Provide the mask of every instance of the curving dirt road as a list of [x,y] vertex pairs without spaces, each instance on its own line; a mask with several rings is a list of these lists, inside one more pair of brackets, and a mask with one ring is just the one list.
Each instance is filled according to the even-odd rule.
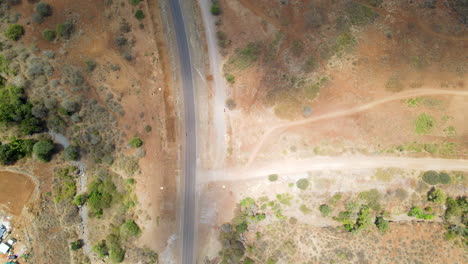
[[420,96],[437,95],[445,95],[468,96],[468,91],[452,90],[430,89],[420,89],[400,93],[395,95],[376,100],[360,106],[351,109],[341,110],[306,119],[285,123],[269,129],[255,147],[248,160],[247,166],[250,166],[262,148],[271,137],[276,134],[279,134],[286,129],[291,127],[304,125],[319,121],[355,114],[385,103],[397,100]]
[[375,157],[360,155],[355,156],[323,157],[316,157],[298,160],[281,160],[258,163],[247,167],[232,168],[226,170],[221,173],[217,171],[212,171],[204,175],[203,179],[200,179],[200,183],[220,181],[234,181],[263,178],[271,174],[297,174],[311,171],[334,170],[349,170],[364,169],[387,168],[392,167],[404,169],[425,170],[455,170],[468,171],[468,160],[454,159],[422,158],[392,157]]

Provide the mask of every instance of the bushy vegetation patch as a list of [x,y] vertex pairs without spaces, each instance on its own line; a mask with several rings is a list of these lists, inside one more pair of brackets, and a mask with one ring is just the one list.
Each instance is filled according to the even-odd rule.
[[138,225],[132,220],[127,220],[125,223],[120,226],[120,232],[124,237],[137,236],[141,233],[141,231]]
[[444,204],[447,198],[446,194],[441,189],[433,187],[427,194],[427,198],[429,202],[430,201],[441,204]]
[[221,14],[221,9],[218,1],[216,0],[212,2],[210,9],[211,14],[216,16]]
[[33,152],[36,159],[43,162],[48,162],[51,160],[53,152],[54,152],[54,146],[52,141],[50,140],[42,140],[34,144],[33,148]]
[[278,180],[278,174],[272,174],[268,176],[269,181],[273,181],[271,182]]
[[81,239],[75,241],[71,243],[70,244],[70,248],[74,251],[81,249],[84,245],[84,241]]
[[138,20],[142,20],[146,17],[145,16],[142,10],[140,9],[139,9],[135,12],[135,16],[134,14],[135,18],[137,18]]
[[66,39],[70,39],[70,38],[74,31],[74,25],[72,21],[64,21],[66,22],[57,25],[56,28],[57,35],[61,38]]
[[261,46],[259,43],[249,42],[245,47],[240,49],[236,50],[235,54],[229,58],[227,67],[231,67],[235,69],[242,70],[246,69],[253,65],[257,60],[260,54],[261,50]]
[[23,158],[31,156],[33,151],[33,147],[37,140],[31,139],[22,139],[12,138],[8,143],[4,142],[0,142],[0,164],[5,165],[10,165]]
[[87,203],[89,207],[92,216],[98,217],[102,216],[104,209],[110,208],[114,199],[118,198],[119,194],[116,189],[116,187],[112,180],[108,175],[102,179],[97,179],[92,182],[88,187],[87,191],[88,195]]
[[426,134],[430,133],[433,129],[435,125],[435,121],[433,117],[427,114],[423,113],[424,114],[419,115],[416,120],[415,123],[415,130],[417,134]]
[[66,147],[64,151],[64,159],[67,160],[72,161],[76,161],[80,159],[80,156],[79,147],[71,145],[67,147]]
[[78,169],[72,165],[67,167],[61,168],[56,171],[54,179],[53,188],[54,201],[57,203],[62,202],[72,202],[76,194],[77,189],[76,184],[76,174]]
[[303,178],[303,179],[298,180],[296,183],[297,188],[302,189],[300,190],[304,190],[307,189],[310,184],[308,180],[308,179]]
[[138,148],[142,146],[143,145],[143,141],[139,138],[138,137],[134,137],[129,141],[129,145],[133,148]]
[[408,216],[412,217],[416,217],[417,219],[430,220],[434,218],[434,215],[432,214],[425,213],[420,207],[416,206],[413,206],[408,213]]
[[449,174],[445,172],[438,172],[434,171],[430,170],[432,171],[427,171],[423,173],[422,178],[422,180],[426,183],[431,185],[444,184],[448,184],[451,182],[451,178]]
[[355,2],[350,2],[347,7],[347,10],[348,16],[352,25],[361,26],[365,25],[374,21],[378,16],[378,14],[374,12],[371,8],[360,4]]
[[42,33],[43,38],[48,41],[54,41],[56,38],[56,32],[55,30],[47,29],[48,30],[44,30]]
[[381,232],[385,232],[389,230],[389,222],[386,220],[381,216],[377,217],[376,216],[375,224],[379,231],[380,230]]
[[36,12],[43,17],[48,17],[52,15],[52,7],[48,4],[44,2],[41,2],[37,4],[35,8]]
[[24,27],[18,24],[11,24],[3,33],[5,37],[11,40],[15,41],[19,40],[24,34],[25,32]]
[[327,217],[332,211],[332,209],[327,204],[323,204],[319,206],[319,210],[321,213],[323,217]]

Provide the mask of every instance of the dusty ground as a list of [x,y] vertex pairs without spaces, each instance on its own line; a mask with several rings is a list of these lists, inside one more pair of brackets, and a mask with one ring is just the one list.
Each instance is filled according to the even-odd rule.
[[[221,247],[217,237],[220,225],[233,219],[239,202],[242,198],[267,196],[274,200],[277,194],[293,192],[295,209],[285,209],[287,216],[299,219],[300,227],[295,227],[284,220],[269,220],[254,227],[244,239],[254,263],[267,263],[267,254],[280,256],[278,263],[379,263],[419,262],[438,263],[449,260],[460,263],[466,261],[463,250],[443,239],[444,228],[438,223],[414,223],[405,218],[407,207],[424,200],[418,181],[419,171],[392,172],[392,180],[375,180],[375,167],[359,169],[359,162],[350,170],[334,172],[326,169],[296,173],[283,167],[293,164],[282,162],[296,160],[307,162],[321,157],[342,159],[371,156],[377,158],[420,158],[422,163],[428,157],[456,160],[466,169],[468,129],[465,114],[468,105],[467,74],[467,28],[445,1],[436,1],[434,8],[427,7],[427,1],[285,1],[268,1],[220,0],[221,14],[216,16],[219,44],[223,55],[224,75],[232,80],[226,95],[235,102],[227,113],[227,136],[228,152],[225,169],[205,173],[208,183],[201,185],[201,233],[209,232],[200,257],[215,257]],[[317,207],[337,192],[353,194],[376,187],[385,196],[387,209],[397,215],[391,232],[382,236],[373,232],[360,237],[352,237],[336,229],[337,223],[320,216]],[[259,164],[268,172],[268,163],[274,163],[270,167],[290,171],[290,175],[280,175],[282,183],[273,183],[253,177]],[[416,133],[416,121],[421,114],[430,115],[434,121],[428,133]],[[290,188],[301,176],[314,180],[307,195]],[[466,194],[466,183],[443,190],[453,196]],[[298,208],[304,198],[312,213],[305,216]],[[409,193],[402,201],[394,195],[399,188]],[[447,248],[451,253],[436,253],[428,255],[439,247]],[[269,232],[266,241],[260,239],[256,231]],[[285,246],[280,242],[290,235],[292,243]],[[427,246],[423,241],[430,237],[435,243]],[[241,173],[242,182],[235,181],[235,173]],[[284,256],[284,247],[291,251]],[[229,181],[215,181],[232,177]],[[405,170],[406,165],[395,170]],[[353,253],[341,252],[352,249]],[[349,243],[341,245],[338,240]]]
[[33,181],[27,176],[19,174],[6,171],[2,171],[0,174],[0,194],[1,192],[0,200],[0,204],[5,207],[6,210],[16,216],[20,215],[25,205],[29,200],[33,193],[35,189],[35,185]]

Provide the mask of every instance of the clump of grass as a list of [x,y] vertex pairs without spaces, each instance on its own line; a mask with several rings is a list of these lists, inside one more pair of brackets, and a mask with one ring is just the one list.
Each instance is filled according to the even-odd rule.
[[268,176],[269,181],[273,181],[271,182],[276,181],[278,180],[278,174],[272,174]]
[[235,76],[231,74],[227,73],[225,77],[228,83],[233,84],[235,83]]
[[321,88],[328,82],[328,78],[326,77],[321,77],[318,81],[310,85],[306,86],[305,85],[304,91],[307,99],[312,100],[316,98],[319,93]]
[[304,179],[301,179],[296,182],[296,186],[300,189],[302,190],[306,190],[310,184],[308,180],[309,179],[302,178]]
[[430,133],[433,129],[435,125],[435,121],[433,117],[425,113],[424,113],[420,115],[419,115],[416,120],[415,123],[415,130],[417,134],[426,134]]
[[260,54],[261,50],[261,45],[257,43],[251,42],[241,49],[238,49],[234,55],[229,59],[228,64],[236,69],[243,70],[251,66],[258,58]]
[[67,166],[69,167],[60,168],[55,174],[53,189],[54,200],[57,204],[62,201],[67,202],[71,202],[75,196],[77,188],[75,178],[77,168],[72,166]]

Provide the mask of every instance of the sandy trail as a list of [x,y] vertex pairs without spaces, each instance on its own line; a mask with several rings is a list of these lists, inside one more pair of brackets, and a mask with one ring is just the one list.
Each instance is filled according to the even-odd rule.
[[226,156],[226,145],[225,141],[226,129],[225,106],[226,98],[227,85],[223,77],[221,63],[222,65],[222,59],[218,47],[216,36],[216,30],[213,16],[209,13],[211,2],[210,0],[198,0],[203,20],[205,31],[206,29],[206,39],[207,41],[210,65],[210,70],[213,76],[213,91],[214,89],[213,116],[214,126],[216,133],[216,144],[210,144],[216,148],[213,153],[214,157],[213,164],[213,168],[222,168],[224,164],[224,160]]
[[255,159],[262,148],[273,135],[281,134],[284,130],[295,126],[299,126],[319,121],[335,118],[351,115],[368,110],[379,105],[393,101],[419,96],[440,95],[468,96],[468,91],[454,90],[428,89],[420,89],[404,92],[398,94],[373,101],[354,108],[327,113],[315,117],[281,124],[268,130],[254,148],[247,162],[247,166],[250,166]]
[[334,170],[352,170],[396,167],[394,168],[421,170],[453,170],[468,171],[468,160],[456,159],[420,158],[394,157],[375,157],[359,155],[351,156],[326,157],[322,156],[298,160],[281,160],[265,162],[253,164],[251,166],[227,169],[223,172],[217,171],[213,171],[206,173],[204,178],[199,181],[202,183],[220,181],[234,181],[263,178],[271,174],[299,174],[311,171]]

